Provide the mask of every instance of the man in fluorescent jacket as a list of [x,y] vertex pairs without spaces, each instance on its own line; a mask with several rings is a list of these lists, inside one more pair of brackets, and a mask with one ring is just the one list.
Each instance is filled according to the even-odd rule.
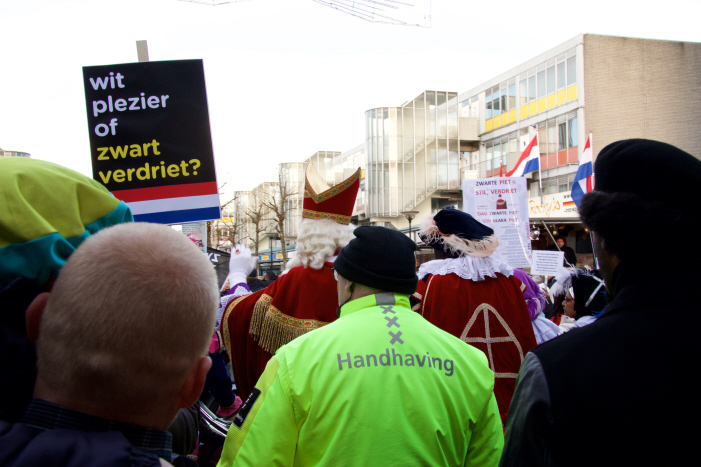
[[339,319],[316,331],[299,337],[279,349],[268,365],[228,432],[219,466],[244,465],[447,465],[451,466],[472,465],[488,466],[498,464],[503,444],[503,432],[494,393],[494,376],[483,353],[431,324],[410,308],[408,296],[416,290],[417,278],[414,272],[415,244],[401,233],[384,228],[363,226],[355,230],[355,237],[339,254],[334,264],[334,275],[337,281]]

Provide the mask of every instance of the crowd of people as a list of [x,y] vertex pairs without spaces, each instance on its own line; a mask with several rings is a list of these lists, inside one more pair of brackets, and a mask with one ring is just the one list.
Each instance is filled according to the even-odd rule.
[[[492,229],[462,211],[446,208],[423,220],[418,236],[437,256],[416,269],[416,244],[400,231],[349,223],[360,181],[360,170],[336,186],[327,186],[310,163],[305,175],[304,209],[294,256],[280,276],[257,277],[255,260],[246,245],[232,247],[228,278],[221,289],[209,260],[187,237],[165,225],[134,223],[129,208],[96,181],[53,163],[28,159],[0,159],[0,466],[110,466],[217,465],[221,466],[318,465],[439,466],[634,465],[680,465],[693,455],[694,424],[699,414],[688,372],[701,358],[695,339],[693,288],[699,278],[697,249],[659,249],[680,232],[695,232],[701,225],[701,201],[689,191],[701,182],[701,160],[662,142],[630,139],[613,143],[597,154],[595,189],[583,198],[579,213],[592,235],[600,270],[575,269],[574,251],[555,278],[534,277],[497,259],[499,240]],[[229,428],[216,449],[203,449],[202,406],[207,404]],[[655,173],[655,187],[643,182]]]

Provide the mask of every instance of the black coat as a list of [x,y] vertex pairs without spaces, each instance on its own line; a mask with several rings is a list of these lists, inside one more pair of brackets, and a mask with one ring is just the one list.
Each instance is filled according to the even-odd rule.
[[692,382],[701,358],[701,348],[698,344],[699,305],[692,291],[697,289],[701,275],[697,272],[673,273],[668,270],[652,271],[624,266],[622,262],[616,269],[612,283],[615,298],[601,317],[591,325],[571,331],[532,350],[524,361],[509,412],[504,450],[500,465],[681,465],[695,454],[697,426],[699,420],[698,385]]

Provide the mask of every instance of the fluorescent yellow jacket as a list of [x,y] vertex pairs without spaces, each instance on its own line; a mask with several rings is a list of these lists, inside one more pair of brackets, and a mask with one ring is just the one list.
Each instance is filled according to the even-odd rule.
[[353,300],[342,307],[340,320],[298,338],[280,348],[267,367],[227,434],[219,466],[392,466],[429,465],[433,466],[498,465],[503,445],[503,431],[493,390],[494,376],[483,353],[429,323],[411,309],[406,295],[384,293]]

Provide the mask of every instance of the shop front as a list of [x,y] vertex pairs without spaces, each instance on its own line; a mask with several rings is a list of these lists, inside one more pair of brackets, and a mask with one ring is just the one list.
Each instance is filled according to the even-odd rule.
[[545,195],[541,197],[530,198],[528,204],[532,246],[533,250],[558,250],[553,239],[563,238],[565,245],[573,249],[577,259],[576,267],[581,268],[586,267],[595,268],[595,263],[590,233],[582,224],[576,206],[569,193],[560,193],[552,195]]

